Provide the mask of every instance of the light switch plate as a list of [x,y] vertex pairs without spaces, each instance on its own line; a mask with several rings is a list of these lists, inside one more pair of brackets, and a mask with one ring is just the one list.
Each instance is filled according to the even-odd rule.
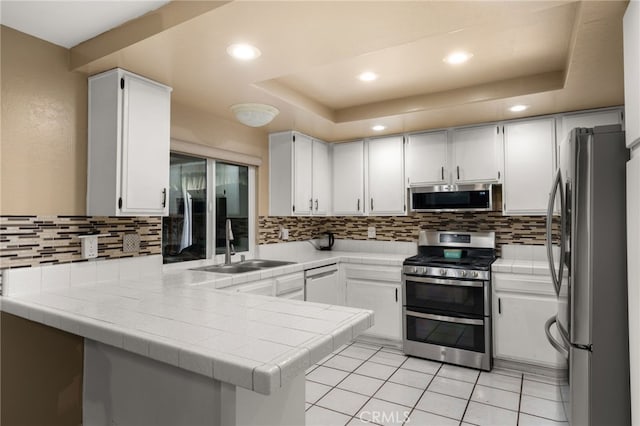
[[139,234],[135,233],[126,233],[123,237],[123,245],[122,250],[126,253],[130,253],[139,252],[140,248],[140,238]]
[[376,238],[376,228],[374,227],[368,227],[368,238]]

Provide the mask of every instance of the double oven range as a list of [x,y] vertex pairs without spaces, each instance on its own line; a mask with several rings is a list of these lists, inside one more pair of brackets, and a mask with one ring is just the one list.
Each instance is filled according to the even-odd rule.
[[489,371],[492,366],[491,286],[490,271],[491,265],[495,260],[495,232],[433,232],[421,231],[419,235],[418,254],[405,260],[403,264],[402,284],[403,288],[403,344],[405,354]]

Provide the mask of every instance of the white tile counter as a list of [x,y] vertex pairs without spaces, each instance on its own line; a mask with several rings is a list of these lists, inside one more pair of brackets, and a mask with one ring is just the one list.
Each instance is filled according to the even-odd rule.
[[[337,262],[401,265],[407,254],[389,253],[325,252],[297,249],[294,253],[271,253],[260,258],[294,261],[299,263],[260,271],[231,275],[189,270],[170,270],[163,273],[155,272],[148,258],[143,268],[135,268],[131,259],[122,259],[118,269],[104,261],[17,270],[5,271],[4,283],[7,296],[2,296],[0,307],[3,311],[109,345],[263,394],[271,394],[338,347],[350,341],[373,324],[373,312],[366,310],[239,293],[229,293],[218,290],[234,285],[301,271]],[[105,276],[94,271],[108,270],[108,281],[90,282]],[[86,282],[76,279],[80,271]]]

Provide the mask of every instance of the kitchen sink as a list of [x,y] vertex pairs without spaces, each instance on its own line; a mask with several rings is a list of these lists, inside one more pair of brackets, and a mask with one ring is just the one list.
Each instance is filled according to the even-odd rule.
[[252,259],[236,263],[233,263],[229,265],[214,265],[196,268],[192,268],[192,270],[228,274],[233,274],[257,271],[264,269],[281,266],[292,264],[296,263],[294,262],[259,259]]
[[252,259],[250,260],[246,260],[239,263],[239,265],[244,265],[253,266],[261,268],[269,268],[287,265],[293,264],[296,262],[281,261],[261,259]]

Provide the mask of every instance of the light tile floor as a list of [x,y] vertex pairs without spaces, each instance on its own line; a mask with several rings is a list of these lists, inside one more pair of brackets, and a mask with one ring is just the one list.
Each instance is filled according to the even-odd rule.
[[507,426],[553,426],[568,425],[560,396],[560,383],[554,379],[507,370],[495,369],[490,373],[406,356],[395,349],[356,342],[342,347],[306,371],[306,424],[310,426],[357,425],[369,424],[384,425],[446,426],[450,425]]

